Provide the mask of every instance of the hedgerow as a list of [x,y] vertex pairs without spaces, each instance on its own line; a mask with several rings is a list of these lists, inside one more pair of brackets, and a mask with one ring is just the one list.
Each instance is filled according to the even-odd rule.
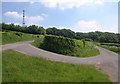
[[52,36],[48,35],[50,36],[46,36],[42,39],[40,38],[34,42],[35,46],[45,50],[57,53],[62,54],[69,56],[84,57],[95,56],[99,54],[99,52],[95,47],[93,43],[89,41],[79,40],[68,38],[60,36],[54,36],[50,35]]
[[76,40],[74,39],[67,38],[60,36],[54,36],[49,35],[45,36],[43,44],[43,48],[46,50],[58,53],[63,54],[67,54],[75,51],[76,50],[76,46],[79,46],[76,44]]

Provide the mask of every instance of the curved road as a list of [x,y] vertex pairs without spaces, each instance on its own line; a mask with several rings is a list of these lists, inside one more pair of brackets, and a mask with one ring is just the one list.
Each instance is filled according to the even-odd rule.
[[58,54],[43,50],[35,47],[30,44],[31,43],[34,41],[26,41],[24,42],[19,42],[11,44],[8,44],[0,46],[0,51],[5,50],[12,49],[21,53],[28,54],[26,55],[41,57],[51,60],[57,61],[70,63],[75,64],[91,64],[97,66],[95,67],[101,70],[105,73],[109,75],[110,79],[114,82],[118,82],[118,54],[115,53],[100,47],[96,47],[99,49],[100,53],[100,55],[91,57],[84,58],[72,57]]

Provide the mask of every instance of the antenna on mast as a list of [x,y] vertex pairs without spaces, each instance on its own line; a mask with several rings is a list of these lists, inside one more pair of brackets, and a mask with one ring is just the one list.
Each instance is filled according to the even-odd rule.
[[24,28],[25,25],[25,10],[23,10],[23,21],[22,24]]

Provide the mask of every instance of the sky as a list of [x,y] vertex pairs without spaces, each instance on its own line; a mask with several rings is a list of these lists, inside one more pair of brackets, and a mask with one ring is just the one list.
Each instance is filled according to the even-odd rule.
[[13,1],[15,0],[3,0],[2,3],[2,22],[4,22],[8,24],[13,23],[17,25],[22,25],[22,11],[25,10],[25,25],[29,26],[30,25],[35,25],[42,26],[46,28],[51,27],[55,27],[60,29],[67,28],[65,29],[70,29],[76,32],[92,32],[97,31],[108,32],[112,32],[117,33],[118,31],[118,0],[35,0],[16,0],[16,2]]

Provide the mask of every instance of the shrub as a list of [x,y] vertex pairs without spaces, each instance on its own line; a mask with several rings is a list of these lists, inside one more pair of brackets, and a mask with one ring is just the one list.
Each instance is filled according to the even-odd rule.
[[39,35],[37,35],[37,38],[39,38]]
[[43,48],[50,51],[62,54],[67,54],[75,51],[76,44],[75,40],[76,42],[76,40],[68,38],[67,38],[60,36],[52,36],[48,35],[50,36],[45,36],[45,38],[43,44]]
[[16,32],[15,35],[20,36],[22,36],[22,33],[20,32]]

